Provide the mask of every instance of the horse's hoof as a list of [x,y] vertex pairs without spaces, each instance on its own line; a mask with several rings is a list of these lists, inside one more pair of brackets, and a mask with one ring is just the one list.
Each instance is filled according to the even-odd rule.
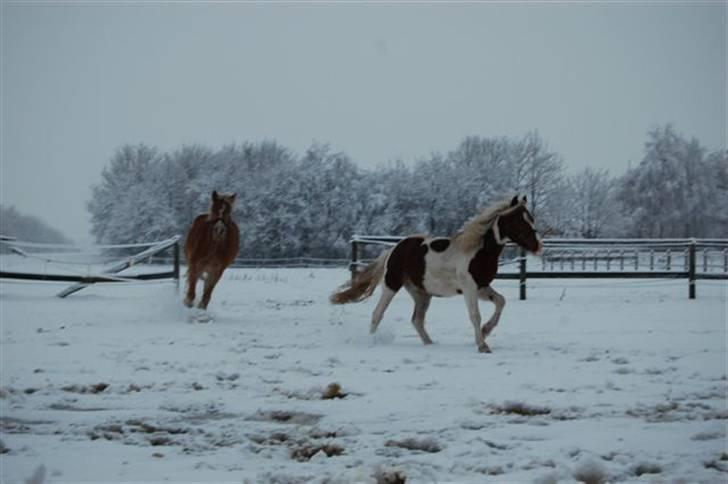
[[483,343],[484,344],[480,345],[478,349],[480,353],[491,353],[491,351],[487,344]]
[[189,308],[193,307],[193,300],[188,299],[184,299],[186,300],[183,300],[183,304],[187,307]]

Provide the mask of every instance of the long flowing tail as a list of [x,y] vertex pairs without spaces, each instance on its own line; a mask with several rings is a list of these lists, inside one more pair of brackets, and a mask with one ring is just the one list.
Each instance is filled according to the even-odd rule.
[[373,262],[367,266],[364,270],[356,275],[353,280],[341,285],[329,298],[331,304],[345,304],[349,303],[360,302],[371,296],[384,276],[386,260],[390,250],[386,250]]

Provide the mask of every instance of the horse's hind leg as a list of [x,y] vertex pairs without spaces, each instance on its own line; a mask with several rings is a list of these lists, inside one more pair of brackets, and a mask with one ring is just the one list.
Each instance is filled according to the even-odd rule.
[[224,269],[222,268],[215,267],[208,269],[207,274],[205,278],[203,295],[198,306],[198,308],[205,310],[207,307],[211,298],[211,295],[217,283],[221,277]]
[[378,303],[373,312],[370,329],[370,334],[374,334],[376,331],[388,306],[396,293],[396,291],[388,287],[385,282],[382,286],[381,295]]
[[184,305],[192,308],[196,294],[196,287],[197,281],[199,277],[199,271],[197,266],[191,264],[188,269],[187,276],[187,289],[186,296],[183,301]]
[[487,323],[481,329],[484,338],[488,336],[497,325],[501,316],[501,313],[505,305],[505,298],[491,287],[490,286],[479,289],[478,295],[481,299],[488,300],[494,303],[495,307],[495,311]]
[[425,329],[425,316],[431,302],[432,296],[407,285],[405,287],[413,299],[415,304],[415,305],[412,317],[412,322],[424,345],[432,344],[432,341]]

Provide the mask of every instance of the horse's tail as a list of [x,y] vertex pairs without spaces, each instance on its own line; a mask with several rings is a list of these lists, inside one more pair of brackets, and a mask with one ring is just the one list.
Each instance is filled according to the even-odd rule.
[[359,273],[350,281],[340,286],[329,298],[331,304],[344,304],[363,301],[372,295],[378,285],[384,276],[387,257],[391,250],[386,250],[373,262],[366,267],[363,271]]

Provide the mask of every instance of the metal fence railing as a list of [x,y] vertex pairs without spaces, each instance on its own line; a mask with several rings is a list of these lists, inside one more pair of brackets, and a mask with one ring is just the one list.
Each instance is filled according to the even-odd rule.
[[[0,267],[0,279],[11,279],[37,281],[66,282],[75,283],[61,291],[57,296],[63,298],[95,283],[147,281],[173,279],[178,285],[180,274],[180,236],[175,236],[166,240],[141,244],[129,244],[125,245],[80,247],[67,244],[42,244],[18,241],[11,237],[0,237],[0,243],[10,252],[29,260],[37,262],[41,266],[20,272],[8,270],[4,265]],[[169,259],[172,266],[171,270],[160,272],[148,272],[121,275],[120,273],[140,264],[147,263],[158,254],[169,250],[173,253]],[[49,264],[53,266],[66,265],[86,266],[90,268],[83,274],[71,271],[63,273],[49,273],[46,268]],[[130,254],[110,256],[102,253],[125,249]],[[114,263],[110,265],[98,264],[105,259]],[[90,270],[93,265],[95,270]]]

